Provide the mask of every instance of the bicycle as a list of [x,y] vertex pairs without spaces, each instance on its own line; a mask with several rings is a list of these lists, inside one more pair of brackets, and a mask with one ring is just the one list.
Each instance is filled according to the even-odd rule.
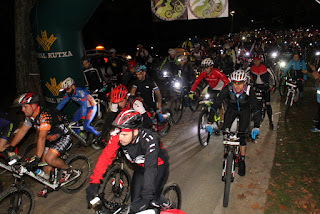
[[[55,191],[60,189],[67,193],[74,193],[80,190],[84,187],[88,180],[91,173],[91,165],[89,159],[81,155],[77,155],[68,159],[66,156],[65,164],[72,165],[74,175],[70,179],[65,182],[61,183],[59,181],[62,174],[62,170],[54,168],[54,172],[49,176],[48,174],[49,179],[44,178],[38,174],[36,174],[32,171],[28,171],[25,166],[25,162],[20,159],[13,159],[7,164],[0,163],[0,167],[8,171],[12,172],[15,179],[12,187],[6,190],[0,194],[0,213],[21,213],[21,212],[29,214],[33,212],[34,206],[34,197],[32,192],[26,185],[23,178],[25,174],[33,178]],[[39,167],[47,166],[47,163],[39,163]]]
[[173,100],[171,103],[170,108],[173,113],[172,118],[173,123],[176,124],[181,120],[184,108],[185,107],[189,107],[192,112],[195,112],[198,108],[199,101],[199,97],[196,95],[200,94],[198,89],[196,89],[194,97],[196,98],[192,99],[188,96],[190,87],[184,86],[181,85],[181,77],[179,80],[178,78],[173,80],[173,88],[177,95]]
[[165,16],[166,18],[170,18],[172,17],[174,13],[179,13],[183,11],[184,7],[184,6],[179,0],[174,3],[170,3],[168,6],[171,8],[167,10],[166,9]]
[[[201,93],[200,100],[199,104],[203,107],[201,107],[201,111],[198,122],[198,137],[200,144],[204,147],[208,145],[210,140],[211,134],[206,130],[206,126],[208,122],[208,119],[211,108],[212,110],[211,106],[213,103],[214,98],[216,98],[217,94],[214,95],[216,96],[210,97],[210,94],[205,92],[205,90]],[[214,123],[215,135],[219,135],[220,132],[218,131],[220,126],[221,126],[220,117],[220,111],[222,110],[218,110],[215,115],[214,118]],[[224,108],[222,105],[222,109]]]
[[104,95],[105,93],[100,90],[96,90],[89,94],[93,97],[97,104],[97,112],[95,118],[97,120],[98,120],[102,119],[105,114],[107,114],[108,110],[108,104]]
[[294,104],[292,103],[297,103],[299,99],[300,92],[298,87],[297,86],[297,80],[293,80],[292,78],[287,78],[286,81],[287,90],[287,94],[285,102],[286,107],[285,112],[285,118],[287,118],[289,113],[290,107]]
[[223,133],[224,155],[222,174],[222,179],[225,183],[224,191],[223,204],[224,207],[228,207],[229,202],[229,198],[231,183],[234,181],[236,162],[237,164],[240,156],[240,144],[238,134],[245,134],[236,131],[232,132],[227,129]]
[[[151,119],[153,122],[152,126],[152,130],[158,133],[158,135],[162,137],[168,134],[170,130],[172,123],[173,123],[172,116],[173,115],[170,109],[164,108],[162,111],[162,113],[164,120],[165,121],[161,122],[157,114],[154,115],[156,116],[151,117]],[[151,115],[153,115],[153,112],[151,112]]]
[[267,108],[266,109],[266,104],[264,96],[266,92],[266,91],[261,89],[258,87],[254,86],[254,88],[256,95],[261,116],[261,123],[264,119],[266,114]]
[[217,12],[218,13],[222,11],[223,7],[223,5],[221,1],[218,2],[220,3],[217,3],[213,0],[209,0],[208,5],[211,7],[208,9],[206,9],[202,11],[202,14],[204,18],[210,18],[214,12]]
[[[165,206],[155,207],[149,204],[149,208],[145,211],[139,212],[140,213],[147,213],[154,214],[159,213],[164,214],[166,210],[177,210],[181,209],[181,190],[178,184],[174,183],[170,183],[172,184],[167,184],[164,188],[162,192],[163,196],[169,201],[169,208],[168,206],[164,207]],[[119,205],[113,209],[110,210],[105,208],[99,211],[99,213],[104,214],[111,213],[116,214],[125,213],[129,213],[130,211],[130,204],[124,203],[126,204]],[[96,198],[95,198],[90,202],[92,206],[94,206],[100,203],[101,199],[98,195]],[[136,202],[131,202],[134,203]]]
[[[79,125],[78,122],[69,120],[64,117],[65,125],[69,131],[80,143],[82,145],[88,147],[86,146],[91,146],[92,148],[96,150],[99,150],[104,146],[99,144],[99,139],[91,133],[90,133],[85,130],[84,129],[83,125]],[[100,133],[102,133],[103,128],[104,124],[104,120],[103,119],[99,119],[99,120],[94,121],[92,127]],[[80,135],[77,134],[74,130],[75,129],[80,129]]]

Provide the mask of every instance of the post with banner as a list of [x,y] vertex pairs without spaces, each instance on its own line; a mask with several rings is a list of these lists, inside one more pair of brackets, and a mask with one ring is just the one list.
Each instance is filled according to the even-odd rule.
[[66,1],[60,0],[53,1],[47,0],[41,0],[36,3],[31,14],[33,35],[35,40],[37,56],[39,64],[42,89],[47,105],[55,107],[60,101],[65,93],[58,93],[63,80],[69,77],[73,78],[78,86],[83,86],[84,83],[82,71],[81,58],[84,54],[84,48],[81,31],[83,27],[100,3],[102,0],[94,0],[90,1],[80,0],[70,0]]

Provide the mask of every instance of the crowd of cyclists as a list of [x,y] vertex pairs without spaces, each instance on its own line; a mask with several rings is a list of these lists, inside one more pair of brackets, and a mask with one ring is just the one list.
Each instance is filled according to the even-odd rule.
[[[137,49],[133,59],[126,61],[117,57],[115,48],[109,49],[110,56],[103,72],[93,64],[89,56],[85,56],[81,59],[83,66],[84,88],[78,86],[70,76],[63,81],[61,91],[66,93],[56,108],[40,107],[39,96],[31,92],[22,95],[17,99],[25,116],[25,121],[14,136],[12,140],[8,141],[15,128],[7,114],[1,112],[0,119],[1,134],[0,139],[0,151],[12,152],[31,127],[35,127],[37,131],[37,153],[28,161],[27,168],[34,171],[42,160],[50,165],[43,168],[48,175],[53,166],[64,170],[60,182],[65,182],[72,174],[72,167],[67,165],[59,158],[72,144],[71,137],[63,122],[61,111],[71,100],[80,106],[72,119],[83,125],[84,129],[91,133],[105,145],[90,179],[90,184],[86,191],[88,202],[97,195],[102,176],[115,157],[117,149],[122,148],[127,159],[137,165],[134,169],[131,192],[131,200],[136,202],[131,206],[131,212],[135,213],[147,209],[150,203],[155,207],[169,203],[161,194],[168,172],[168,155],[156,133],[152,132],[151,127],[156,117],[161,122],[165,119],[162,113],[164,96],[169,100],[175,93],[166,93],[170,88],[163,88],[166,82],[170,82],[175,75],[180,77],[184,86],[188,87],[190,100],[200,95],[196,88],[204,89],[200,83],[205,82],[209,95],[216,97],[211,107],[206,130],[211,134],[220,130],[214,124],[216,114],[224,102],[225,106],[222,129],[230,129],[235,118],[239,118],[239,132],[245,132],[251,120],[254,124],[250,135],[254,140],[260,132],[261,115],[255,92],[256,88],[262,90],[269,122],[269,129],[274,130],[271,102],[271,94],[279,84],[281,78],[288,76],[297,80],[301,98],[303,98],[303,87],[308,75],[316,79],[318,115],[320,119],[320,85],[319,81],[320,36],[318,30],[313,27],[272,31],[264,29],[258,29],[250,31],[207,38],[188,38],[177,48],[170,48],[167,56],[163,58],[152,56],[141,44],[137,44]],[[97,112],[97,104],[90,93],[97,90],[108,103],[108,114],[104,117],[105,123],[101,134],[90,125]],[[245,158],[246,150],[246,136],[240,136],[239,176],[244,176],[246,172]],[[45,186],[37,196],[45,196],[51,191]],[[317,124],[311,131],[320,133],[320,121]]]

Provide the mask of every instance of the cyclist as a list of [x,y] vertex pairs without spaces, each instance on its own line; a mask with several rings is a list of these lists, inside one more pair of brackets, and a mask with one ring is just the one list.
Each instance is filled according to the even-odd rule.
[[216,58],[215,63],[216,67],[220,69],[224,74],[224,75],[229,76],[234,70],[234,64],[230,55],[226,54],[226,50],[220,50],[220,55]]
[[[219,70],[215,68],[213,68],[213,60],[209,58],[205,58],[201,63],[201,67],[203,68],[203,72],[201,72],[197,79],[194,82],[191,88],[189,96],[192,100],[193,99],[193,95],[195,90],[200,82],[204,79],[206,80],[209,86],[208,89],[208,93],[212,96],[220,91],[216,87],[218,86],[220,79],[224,83],[223,87],[227,85],[229,82],[228,78]],[[210,115],[208,120],[208,124],[206,125],[206,129],[210,132],[212,133],[213,129],[213,125],[215,112],[211,111],[210,110]]]
[[146,74],[146,66],[144,65],[137,65],[136,68],[136,74],[137,80],[133,83],[133,87],[131,88],[130,95],[135,96],[137,92],[141,94],[138,95],[143,99],[143,101],[146,106],[146,110],[151,113],[155,111],[158,115],[161,122],[165,121],[164,120],[162,114],[161,105],[162,107],[162,99],[160,91],[156,83],[147,75]]
[[137,51],[135,55],[137,59],[137,61],[142,62],[144,64],[152,63],[153,59],[151,55],[149,53],[145,48],[144,49],[142,44],[138,44],[137,47]]
[[124,74],[122,81],[123,85],[124,85],[128,88],[130,88],[132,84],[135,79],[135,71],[136,61],[137,60],[133,59],[129,61],[128,61],[127,65],[128,69]]
[[112,124],[116,127],[109,141],[99,158],[92,175],[90,177],[90,184],[86,191],[86,198],[88,202],[98,194],[99,185],[104,173],[115,157],[117,150],[121,147],[127,159],[132,163],[136,164],[132,178],[131,193],[131,201],[136,203],[131,203],[130,210],[134,213],[147,209],[150,203],[155,206],[159,206],[167,201],[161,194],[166,179],[168,175],[168,156],[166,151],[162,146],[157,136],[153,134],[151,130],[140,128],[142,117],[139,113],[133,110],[128,110],[120,113]]
[[272,130],[274,129],[272,111],[272,109],[270,101],[270,92],[274,91],[275,83],[275,76],[273,72],[271,70],[261,63],[261,59],[258,57],[254,57],[253,59],[254,65],[247,69],[250,71],[250,72],[254,86],[255,87],[260,89],[263,91],[263,95],[265,102],[267,112],[269,120],[269,129]]
[[[227,101],[227,108],[224,115],[224,120],[223,129],[230,129],[233,122],[239,116],[239,126],[238,131],[242,133],[246,131],[249,125],[250,120],[251,116],[251,112],[253,112],[254,127],[252,130],[251,135],[253,139],[259,134],[260,120],[260,113],[255,92],[252,90],[251,86],[247,84],[247,75],[245,71],[241,70],[236,70],[231,74],[230,78],[232,82],[222,89],[219,95],[212,106],[212,110],[215,111],[220,108],[221,108],[223,101]],[[245,134],[239,135],[240,139],[240,149],[239,170],[238,172],[240,176],[244,176],[246,171],[245,158],[246,149],[246,145]]]
[[[87,90],[75,86],[75,82],[71,77],[67,77],[62,83],[62,89],[59,90],[67,92],[56,108],[61,111],[67,103],[71,100],[75,102],[80,105],[80,107],[76,112],[73,117],[73,121],[79,121],[79,125],[83,125],[84,129],[89,132],[98,137],[100,135],[90,124],[94,118],[97,111],[97,104],[94,99]],[[80,129],[75,129],[76,134],[80,134]]]
[[104,79],[102,75],[101,71],[93,67],[92,63],[91,65],[91,61],[90,57],[86,56],[81,57],[81,61],[84,67],[83,71],[85,82],[85,86],[87,90],[94,91],[97,89],[102,89],[104,85]]
[[193,69],[190,63],[188,63],[188,57],[184,55],[182,55],[178,57],[178,63],[179,61],[178,68],[178,73],[181,72],[181,77],[186,83],[190,83],[194,81],[196,79],[194,70]]
[[116,50],[113,48],[112,48],[108,51],[112,54],[111,55],[108,59],[106,67],[107,67],[107,72],[109,75],[116,76],[119,83],[120,82],[122,81],[122,74],[123,72],[122,67],[122,63],[120,59],[116,56]]
[[171,72],[171,74],[176,75],[178,70],[177,67],[177,54],[175,49],[170,48],[168,51],[169,55],[169,56],[164,59],[159,69],[161,71],[168,70],[166,71]]
[[142,101],[135,97],[131,96],[128,92],[127,88],[123,85],[118,86],[112,90],[109,96],[110,97],[110,101],[109,105],[110,107],[110,111],[105,121],[105,122],[102,134],[102,139],[101,139],[103,142],[105,138],[107,133],[110,128],[112,123],[118,114],[122,111],[132,109],[138,112],[142,115],[143,119],[143,127],[145,128],[149,128],[152,126],[152,122],[150,118],[151,115],[146,110]]
[[[25,136],[30,128],[33,127],[37,130],[37,148],[36,153],[29,161],[26,166],[27,170],[33,171],[38,168],[38,164],[40,161],[48,163],[48,166],[44,166],[43,169],[45,173],[49,174],[52,167],[63,169],[62,178],[61,176],[60,182],[64,182],[69,179],[73,172],[72,168],[65,163],[59,156],[63,154],[72,145],[71,136],[65,126],[58,110],[53,108],[44,108],[39,105],[39,96],[33,93],[25,93],[19,97],[18,103],[22,106],[22,110],[25,115],[25,121],[16,134],[10,144],[10,147],[15,147]],[[49,189],[45,186],[38,194],[39,197],[45,197],[51,189]]]
[[200,48],[200,44],[198,43],[194,45],[194,48],[190,55],[190,56],[195,58],[195,66],[199,67],[204,57],[204,53]]
[[4,112],[0,111],[0,153],[4,151],[6,148],[8,152],[13,152],[13,146],[12,148],[10,147],[8,151],[7,146],[8,148],[8,141],[12,134],[15,130],[16,128],[14,123],[13,120],[9,114]]
[[292,79],[297,81],[297,86],[300,91],[300,97],[303,97],[303,80],[304,82],[307,78],[307,76],[305,74],[307,73],[307,69],[306,64],[304,60],[300,59],[300,55],[299,53],[295,53],[293,54],[293,58],[287,65],[287,66],[282,75],[284,78],[286,75],[288,71],[289,73],[289,75]]

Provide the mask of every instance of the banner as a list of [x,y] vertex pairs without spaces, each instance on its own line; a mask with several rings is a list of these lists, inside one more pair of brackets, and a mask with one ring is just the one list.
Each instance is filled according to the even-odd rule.
[[151,7],[153,15],[153,21],[164,21],[183,20],[202,19],[209,18],[213,18],[228,17],[228,0],[151,0]]

